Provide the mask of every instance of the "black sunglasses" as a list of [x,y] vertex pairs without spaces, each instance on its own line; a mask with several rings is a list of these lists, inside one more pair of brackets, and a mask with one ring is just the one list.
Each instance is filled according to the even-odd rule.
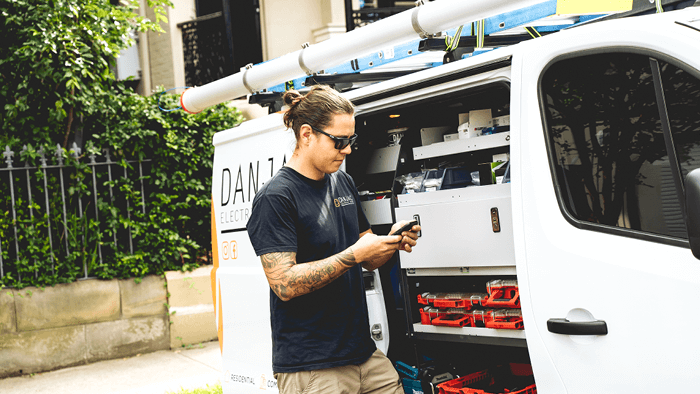
[[353,144],[357,138],[357,134],[353,134],[352,136],[348,137],[337,137],[329,134],[321,130],[314,127],[314,126],[308,125],[315,131],[321,133],[327,136],[333,140],[335,144],[335,149],[341,150]]

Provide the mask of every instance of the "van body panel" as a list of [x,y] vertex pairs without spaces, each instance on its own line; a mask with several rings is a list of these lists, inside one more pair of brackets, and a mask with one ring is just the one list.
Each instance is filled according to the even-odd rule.
[[[513,116],[520,125],[520,133],[514,133],[512,147],[514,221],[520,230],[515,235],[518,272],[522,292],[527,292],[527,302],[523,297],[523,312],[528,335],[528,345],[539,393],[561,392],[559,385],[550,388],[550,376],[560,375],[567,393],[599,393],[681,391],[700,379],[696,355],[700,348],[700,338],[694,333],[700,317],[686,312],[700,284],[700,265],[687,248],[653,242],[574,227],[563,215],[553,185],[538,92],[540,75],[550,62],[562,56],[575,56],[584,51],[597,50],[608,52],[630,50],[661,54],[696,69],[700,66],[700,34],[693,34],[674,23],[674,12],[661,16],[624,19],[604,29],[594,25],[557,34],[546,40],[534,40],[521,46],[522,63],[521,80],[512,84],[519,87],[519,103],[513,103],[520,116]],[[605,320],[609,330],[607,335],[581,336],[556,334],[548,331],[547,321],[553,318],[566,318],[572,321]],[[678,316],[680,319],[655,317],[660,311],[665,316]],[[543,362],[545,350],[554,363]]]
[[[224,372],[222,382],[226,391],[258,393],[260,389],[277,393],[277,384],[272,371],[272,348],[269,303],[269,286],[258,256],[256,256],[246,229],[254,195],[291,157],[296,143],[293,131],[284,128],[282,114],[276,113],[266,117],[246,122],[237,127],[217,133],[214,137],[215,153],[212,184],[214,204],[214,218],[219,260],[215,281],[221,293],[222,308],[221,315],[224,330],[222,351]],[[389,327],[383,292],[378,272],[365,272],[369,277],[364,281],[371,284],[371,289],[366,290],[370,325],[377,333],[373,337],[378,348],[387,353],[390,341]]]
[[223,366],[222,384],[226,392],[257,392],[262,389],[276,392],[277,388],[272,369],[272,349],[269,304],[269,286],[259,259],[255,254],[246,229],[254,194],[289,158],[295,143],[293,134],[282,126],[279,113],[244,123],[238,127],[215,134],[214,138],[215,152],[212,185],[212,194],[214,202],[214,218],[217,235],[219,262],[216,277],[222,300],[221,316],[224,333],[222,350]]
[[[392,213],[398,221],[420,215],[423,235],[413,254],[399,254],[401,270],[412,270],[414,291],[420,283],[441,280],[427,276],[484,275],[512,275],[513,264],[518,282],[526,338],[526,346],[539,393],[685,392],[694,388],[700,380],[697,356],[700,351],[700,337],[695,333],[700,317],[692,307],[700,282],[700,263],[679,238],[669,243],[659,236],[635,237],[630,230],[599,231],[599,227],[573,224],[557,194],[540,95],[540,79],[551,63],[588,53],[634,52],[657,57],[700,76],[700,31],[694,29],[700,19],[700,6],[679,11],[589,24],[344,93],[347,98],[357,101],[356,114],[359,121],[378,113],[417,108],[417,104],[494,84],[510,86],[510,182],[507,193],[491,195],[493,203],[498,202],[505,231],[492,237],[510,237],[501,251],[501,260],[471,262],[453,251],[441,252],[459,243],[459,236],[481,232],[473,227],[463,232],[464,223],[476,219],[481,212],[462,208],[468,194],[458,189],[422,200],[401,199],[383,218],[381,226]],[[284,129],[279,112],[216,134],[212,193],[220,264],[215,276],[222,300],[224,378],[224,393],[277,391],[272,375],[269,318],[269,287],[245,230],[246,214],[255,191],[289,159],[294,148],[293,132]],[[378,271],[368,273],[375,285],[367,294],[371,325],[381,324],[383,336],[376,345],[387,353],[390,332]],[[445,332],[457,333],[445,342],[476,343],[483,346],[509,347],[512,343],[498,343],[497,335],[473,329],[478,335],[453,327],[426,326],[438,334],[426,340],[444,340]],[[564,318],[573,321],[606,321],[607,335],[566,335],[549,332],[547,321]],[[414,335],[415,318],[410,322],[410,299],[405,303],[408,337]],[[462,265],[474,264],[474,270],[467,275],[460,271]],[[476,205],[491,205],[475,197]],[[478,336],[493,337],[479,344]],[[480,250],[481,257],[489,257],[489,251]],[[438,264],[434,255],[446,260]]]

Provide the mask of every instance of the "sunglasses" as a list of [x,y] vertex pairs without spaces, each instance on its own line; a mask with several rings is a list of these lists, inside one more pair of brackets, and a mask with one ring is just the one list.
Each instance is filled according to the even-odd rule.
[[321,130],[309,125],[314,131],[318,132],[327,136],[333,140],[335,144],[335,149],[341,150],[353,144],[357,138],[357,134],[353,134],[352,136],[348,137],[339,137],[331,135]]

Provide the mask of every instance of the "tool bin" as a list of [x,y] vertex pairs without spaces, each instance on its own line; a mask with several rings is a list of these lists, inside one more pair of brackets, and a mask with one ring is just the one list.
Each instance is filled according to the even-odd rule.
[[395,367],[401,378],[405,394],[432,394],[438,392],[437,385],[454,379],[457,375],[454,369],[451,365],[440,365],[433,362],[429,361],[423,366],[419,368],[412,366],[400,361],[396,361]]
[[424,293],[417,296],[418,304],[429,305],[440,308],[461,308],[470,309],[474,306],[483,305],[484,301],[488,299],[488,294],[482,293],[468,293],[457,292],[453,293]]
[[485,321],[485,328],[506,329],[523,329],[523,321],[521,309],[501,309],[488,312],[488,317]]
[[520,301],[517,280],[504,280],[498,279],[487,282],[486,287],[489,298],[482,304],[487,307],[500,308],[520,308]]
[[527,364],[521,364],[511,363],[511,364],[477,372],[436,385],[440,394],[536,394],[537,392],[532,371],[531,366]]

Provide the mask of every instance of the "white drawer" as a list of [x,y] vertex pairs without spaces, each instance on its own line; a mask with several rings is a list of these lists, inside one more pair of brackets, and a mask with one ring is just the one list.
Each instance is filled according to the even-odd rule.
[[[396,221],[409,220],[418,215],[422,230],[417,245],[411,253],[400,253],[401,268],[471,267],[482,266],[514,266],[515,262],[510,191],[510,184],[502,184],[416,194],[415,197],[424,204],[412,204],[408,201],[400,202],[401,207],[396,209]],[[497,208],[501,231],[493,232],[491,208]],[[460,193],[454,197],[449,193]]]

